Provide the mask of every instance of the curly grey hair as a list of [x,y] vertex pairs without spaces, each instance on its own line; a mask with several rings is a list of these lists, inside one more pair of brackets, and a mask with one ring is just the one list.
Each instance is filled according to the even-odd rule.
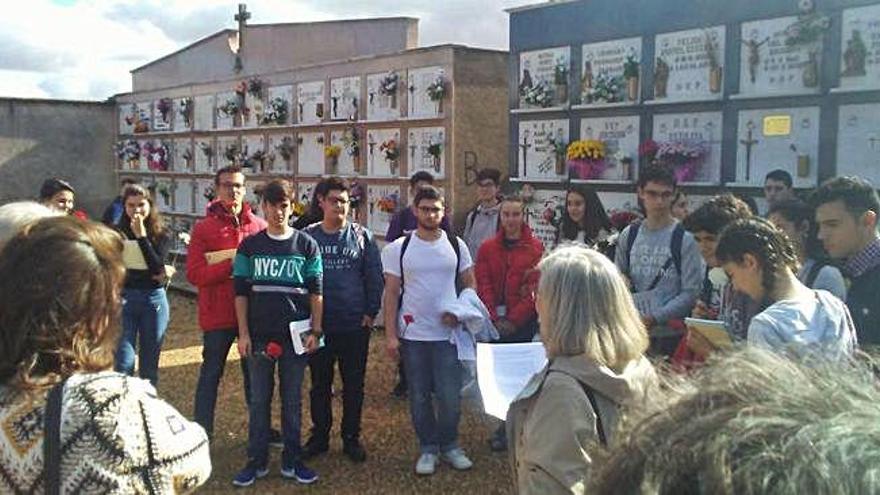
[[805,493],[860,494],[880,492],[880,393],[874,367],[870,363],[852,360],[844,362],[812,361],[807,364],[756,348],[746,348],[712,360],[690,380],[671,384],[663,399],[654,402],[622,428],[620,440],[593,478],[594,493],[643,494],[753,494],[798,495]]

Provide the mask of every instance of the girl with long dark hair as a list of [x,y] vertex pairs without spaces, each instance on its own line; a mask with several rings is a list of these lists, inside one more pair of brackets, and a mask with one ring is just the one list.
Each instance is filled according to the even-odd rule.
[[123,292],[123,332],[119,339],[115,359],[115,370],[133,375],[135,351],[139,351],[139,377],[149,380],[154,386],[158,378],[158,363],[163,339],[169,320],[169,307],[165,286],[165,261],[170,245],[170,239],[164,227],[153,198],[149,191],[140,185],[134,184],[125,187],[122,196],[124,211],[116,227],[126,239],[126,275]]
[[566,192],[565,206],[557,233],[556,245],[568,242],[583,243],[590,247],[594,246],[599,242],[605,240],[612,231],[612,226],[601,200],[594,190],[578,185],[570,185]]

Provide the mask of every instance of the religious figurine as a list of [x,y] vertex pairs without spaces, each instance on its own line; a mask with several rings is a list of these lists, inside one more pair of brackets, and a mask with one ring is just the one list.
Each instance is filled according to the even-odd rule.
[[853,30],[851,37],[847,42],[847,47],[843,55],[845,69],[841,75],[845,77],[863,76],[866,75],[866,63],[867,49],[859,30]]
[[757,33],[755,32],[749,40],[743,42],[748,52],[748,59],[749,79],[753,85],[756,81],[757,71],[761,61],[760,50],[759,50],[762,45],[768,42],[771,38],[767,37],[761,41],[757,41]]
[[667,95],[667,87],[670,71],[670,67],[661,57],[657,57],[654,72],[654,82],[655,98],[665,98]]

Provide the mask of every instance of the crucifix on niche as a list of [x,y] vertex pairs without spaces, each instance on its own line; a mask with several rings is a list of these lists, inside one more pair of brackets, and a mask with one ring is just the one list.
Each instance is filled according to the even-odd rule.
[[251,17],[251,13],[246,10],[246,4],[238,4],[238,13],[234,16],[234,20],[238,23],[238,32],[228,38],[229,47],[236,56],[234,66],[234,70],[237,74],[243,69],[242,54],[245,37],[245,29],[247,20]]
[[745,148],[746,155],[745,164],[745,182],[749,182],[751,177],[752,155],[752,148],[760,141],[753,137],[755,127],[755,123],[751,120],[749,120],[746,125],[747,132],[746,139],[741,139],[740,142]]

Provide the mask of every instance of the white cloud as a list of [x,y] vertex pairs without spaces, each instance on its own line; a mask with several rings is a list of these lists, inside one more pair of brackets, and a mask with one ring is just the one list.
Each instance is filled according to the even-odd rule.
[[[85,0],[60,2],[68,5],[60,5],[50,0],[29,0],[26,8],[16,10],[15,16],[0,16],[0,96],[39,97],[103,100],[113,94],[130,90],[130,70],[170,53],[219,30],[236,26],[233,18],[239,2],[211,0]],[[381,16],[412,16],[420,18],[420,44],[456,43],[491,48],[507,49],[507,14],[502,11],[514,3],[510,0],[448,0],[442,3],[429,3],[422,0],[381,0],[369,2],[353,0],[252,0],[247,3],[252,16],[249,23],[308,22]]]

